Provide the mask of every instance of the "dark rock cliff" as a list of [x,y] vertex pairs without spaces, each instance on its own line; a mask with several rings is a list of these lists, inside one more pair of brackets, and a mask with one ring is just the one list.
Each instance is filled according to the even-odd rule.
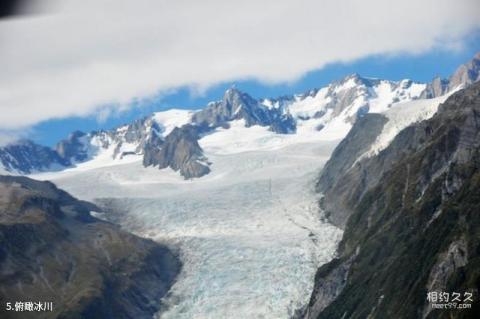
[[185,125],[180,128],[175,128],[165,139],[161,146],[150,145],[144,149],[144,158],[143,162],[145,166],[158,166],[160,169],[169,167],[176,171],[180,171],[180,174],[187,179],[196,177],[200,177],[211,172],[206,158],[203,154],[203,151],[198,143],[198,127],[191,125]]
[[[477,318],[480,314],[479,296],[480,276],[480,140],[480,84],[478,83],[451,96],[431,119],[412,125],[401,131],[388,147],[376,156],[361,161],[346,172],[341,171],[353,160],[346,160],[334,167],[339,174],[337,181],[333,181],[332,176],[322,176],[318,188],[326,190],[332,185],[342,192],[329,192],[330,200],[341,202],[348,213],[331,210],[332,217],[339,212],[337,223],[345,226],[344,236],[338,250],[338,258],[320,268],[316,274],[314,290],[309,305],[303,314],[305,318]],[[428,291],[449,292],[470,292],[474,295],[471,309],[433,309],[426,299]]]
[[[115,225],[98,220],[90,215],[90,211],[99,209],[92,204],[77,200],[48,182],[41,182],[23,177],[0,176],[0,305],[0,318],[151,318],[154,313],[161,310],[160,299],[167,293],[180,269],[180,263],[170,250],[149,240],[142,239],[121,230]],[[18,301],[53,301],[53,312],[12,312],[5,309],[5,303]]]

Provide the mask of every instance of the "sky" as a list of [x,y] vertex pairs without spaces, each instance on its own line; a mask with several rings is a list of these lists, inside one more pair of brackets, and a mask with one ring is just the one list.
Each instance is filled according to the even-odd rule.
[[123,1],[119,0],[48,0],[32,1],[19,14],[0,18],[0,142],[25,136],[43,144],[52,145],[75,129],[86,131],[111,128],[159,110],[171,108],[201,108],[209,101],[221,99],[224,90],[233,85],[255,97],[272,97],[303,92],[321,86],[352,73],[358,73],[364,76],[397,80],[405,78],[425,82],[437,75],[448,77],[459,64],[467,62],[480,48],[480,5],[477,0],[416,0],[392,1],[370,0],[320,1],[306,0],[260,1],[180,0],[176,1],[152,0]]

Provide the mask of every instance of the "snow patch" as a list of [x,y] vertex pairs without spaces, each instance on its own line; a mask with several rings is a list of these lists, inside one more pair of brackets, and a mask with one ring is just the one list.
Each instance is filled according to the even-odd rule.
[[432,99],[424,99],[401,103],[394,104],[391,109],[381,113],[387,117],[388,121],[384,126],[380,134],[367,152],[358,158],[357,162],[363,158],[374,156],[384,149],[388,147],[398,133],[405,128],[413,123],[422,121],[431,118],[436,112],[439,105],[445,101],[452,92],[443,96]]
[[308,95],[302,99],[298,96],[295,97],[295,101],[291,104],[290,104],[288,108],[291,114],[296,118],[303,117],[305,118],[312,117],[319,111],[324,111],[327,104],[331,101],[331,97],[327,96],[329,90],[328,86],[319,90],[314,96]]
[[180,127],[186,124],[191,122],[192,114],[193,116],[193,110],[171,109],[170,110],[159,112],[154,113],[153,119],[162,129],[162,133],[161,131],[163,137],[167,136],[175,127]]

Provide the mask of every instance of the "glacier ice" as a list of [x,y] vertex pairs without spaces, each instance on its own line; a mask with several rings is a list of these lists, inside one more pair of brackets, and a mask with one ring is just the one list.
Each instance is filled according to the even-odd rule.
[[[341,230],[320,220],[314,191],[314,180],[336,143],[287,143],[263,148],[259,145],[239,153],[226,152],[222,144],[236,143],[228,135],[228,140],[205,141],[203,146],[213,164],[211,174],[196,180],[184,180],[171,170],[161,170],[141,167],[141,160],[112,165],[73,169],[62,172],[37,175],[37,178],[50,179],[78,197],[109,204],[114,210],[110,217],[132,232],[177,247],[184,264],[184,268],[169,296],[161,301],[169,309],[156,316],[166,318],[289,318],[295,310],[308,303],[316,269],[334,256],[336,246],[341,237]],[[257,143],[269,143],[269,132]],[[238,135],[237,143],[241,143],[242,137]]]

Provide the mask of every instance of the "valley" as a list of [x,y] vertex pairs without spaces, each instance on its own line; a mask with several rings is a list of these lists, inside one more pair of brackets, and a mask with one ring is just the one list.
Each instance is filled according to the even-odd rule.
[[[226,154],[227,149],[215,141],[205,141],[202,145],[212,163],[212,173],[200,179],[185,180],[173,171],[142,167],[139,159],[115,165],[72,169],[59,173],[36,174],[35,178],[48,179],[80,198],[91,200],[109,210],[101,217],[119,224],[132,233],[178,248],[184,267],[169,296],[162,301],[168,309],[160,318],[232,318],[231,313],[236,318],[257,318],[290,317],[296,309],[306,305],[313,286],[313,277],[317,268],[333,258],[336,246],[342,235],[342,230],[318,219],[318,195],[314,193],[314,179],[334,147],[335,142],[288,144],[289,137],[285,137],[281,145],[277,144],[273,149],[240,151]],[[265,131],[262,143],[266,147],[277,139]],[[242,144],[242,135],[237,139],[229,142]]]
[[[414,143],[404,135],[434,117],[442,103],[461,95],[464,88],[477,81],[480,57],[478,53],[472,61],[459,67],[449,80],[418,83],[410,80],[392,81],[363,77],[353,74],[322,88],[291,96],[257,99],[233,87],[225,91],[222,99],[211,102],[199,110],[172,109],[161,111],[107,131],[73,132],[54,147],[42,146],[30,141],[21,141],[0,147],[0,169],[6,175],[27,175],[35,180],[50,181],[79,199],[95,203],[100,209],[90,212],[93,216],[119,225],[122,229],[168,247],[182,263],[182,268],[170,290],[153,307],[156,318],[290,318],[300,315],[315,318],[342,292],[350,265],[358,251],[346,251],[343,246],[354,207],[370,187],[374,186],[399,158],[412,149],[390,146],[400,139],[404,143]],[[418,135],[418,145],[425,143],[426,136]],[[432,128],[426,127],[423,131],[428,135]],[[362,234],[365,228],[352,228]]]

